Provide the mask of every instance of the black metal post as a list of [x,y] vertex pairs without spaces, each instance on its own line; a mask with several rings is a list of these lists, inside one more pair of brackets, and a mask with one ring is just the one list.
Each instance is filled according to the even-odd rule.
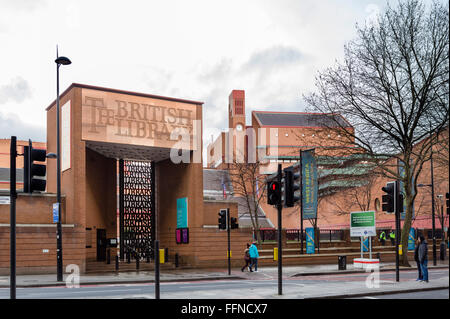
[[430,161],[431,175],[431,189],[432,195],[431,193],[432,201],[432,229],[433,247],[432,245],[433,253],[433,265],[436,266],[436,254],[437,256],[436,249],[436,244],[435,223],[435,199],[434,186],[433,165],[433,154],[431,149]]
[[124,223],[124,161],[123,159],[119,159],[119,223],[120,253],[120,258],[123,262],[124,260],[125,256],[125,252]]
[[226,211],[227,225],[227,234],[228,248],[227,252],[228,270],[228,274],[231,275],[231,256],[230,245],[231,247],[230,238],[230,212],[228,207]]
[[155,257],[155,299],[160,299],[160,264],[159,245],[159,241],[157,240],[154,241]]
[[61,155],[60,150],[60,112],[59,89],[59,68],[60,64],[57,63],[57,81],[56,118],[56,122],[57,154],[57,194],[58,212],[57,235],[57,281],[59,282],[63,281],[63,266],[62,243],[62,237],[61,214],[61,180],[60,159]]
[[304,233],[303,226],[303,201],[302,182],[302,150],[300,150],[299,171],[300,169],[300,218],[301,238],[301,249],[300,253],[302,254],[304,253],[303,246],[304,242],[303,241],[303,231]]
[[399,184],[396,180],[395,185],[394,198],[395,198],[394,202],[395,218],[395,225],[396,229],[395,233],[396,239],[395,237],[396,263],[396,281],[399,282],[399,257],[400,227],[400,215],[399,206],[396,202],[398,198],[397,194],[399,190],[399,188],[398,190]]
[[15,206],[17,196],[16,191],[16,158],[17,154],[16,143],[16,136],[11,136],[10,153],[10,299],[16,299],[16,204]]
[[[282,208],[281,197],[277,205],[278,215],[278,294],[282,296]],[[277,177],[279,185],[281,185],[281,181],[282,177],[281,164],[278,164],[278,175]]]
[[119,257],[117,254],[115,257],[115,270],[118,271],[119,269]]

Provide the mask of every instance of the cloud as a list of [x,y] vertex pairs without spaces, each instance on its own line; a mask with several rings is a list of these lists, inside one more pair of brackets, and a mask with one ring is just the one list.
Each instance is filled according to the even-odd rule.
[[15,77],[17,78],[12,79],[9,84],[7,84],[0,86],[0,104],[4,104],[10,100],[20,103],[26,99],[32,97],[31,88],[27,81],[20,77]]
[[11,114],[6,115],[0,112],[0,138],[10,138],[11,136],[15,136],[21,140],[26,140],[30,139],[33,141],[46,142],[46,128],[39,126],[26,123],[21,120],[18,116]]
[[299,50],[294,47],[282,46],[274,46],[264,50],[256,52],[250,56],[249,60],[242,66],[242,71],[250,71],[255,70],[260,71],[269,70],[281,67],[289,66],[297,63],[303,60],[306,57]]
[[0,6],[3,10],[6,9],[11,9],[11,10],[27,12],[32,11],[42,6],[46,5],[46,1],[44,0],[13,0],[15,1],[7,0],[0,0]]

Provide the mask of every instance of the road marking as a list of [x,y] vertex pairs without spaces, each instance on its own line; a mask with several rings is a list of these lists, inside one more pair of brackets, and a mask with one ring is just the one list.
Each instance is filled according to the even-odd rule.
[[362,298],[369,299],[376,299],[378,298],[367,296],[366,296]]

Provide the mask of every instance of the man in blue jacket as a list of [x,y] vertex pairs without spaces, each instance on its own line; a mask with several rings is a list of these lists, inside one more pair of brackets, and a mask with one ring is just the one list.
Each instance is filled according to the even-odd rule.
[[257,268],[257,264],[259,256],[258,250],[256,246],[256,242],[254,241],[250,247],[249,249],[249,253],[251,261],[249,269],[250,269],[250,272],[253,272],[252,268],[254,265],[255,271],[256,272],[258,272]]
[[420,245],[418,251],[418,257],[420,264],[422,275],[422,282],[424,282],[428,283],[428,271],[427,267],[428,259],[428,252],[427,243],[424,237],[421,234],[420,239]]

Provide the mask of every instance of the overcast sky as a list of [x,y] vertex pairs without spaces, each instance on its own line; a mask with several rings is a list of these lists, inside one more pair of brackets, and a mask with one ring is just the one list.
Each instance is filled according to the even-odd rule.
[[[20,139],[46,140],[46,108],[56,97],[56,44],[60,54],[71,58],[72,64],[60,68],[60,87],[62,92],[73,82],[194,100],[203,101],[204,146],[223,129],[227,127],[228,94],[234,89],[243,89],[246,93],[247,125],[252,110],[304,111],[302,95],[314,89],[314,77],[317,71],[333,64],[336,59],[342,59],[344,44],[355,37],[355,24],[370,23],[375,13],[385,10],[386,0],[272,0],[218,1],[208,0],[152,1],[78,0],[74,1],[52,0],[0,0],[0,139],[15,135]],[[398,1],[388,1],[394,5]]]

